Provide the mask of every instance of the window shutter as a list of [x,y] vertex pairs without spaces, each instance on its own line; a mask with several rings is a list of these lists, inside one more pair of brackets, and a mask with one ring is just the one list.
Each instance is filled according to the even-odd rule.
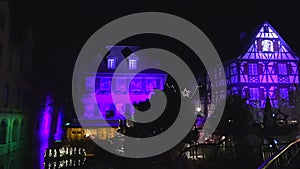
[[248,99],[250,98],[250,93],[249,88],[245,88],[244,91],[245,89],[245,98]]
[[288,75],[291,75],[292,73],[292,68],[291,64],[287,64],[287,67]]
[[264,65],[260,63],[259,65],[258,63],[258,67],[259,71],[258,69],[259,72],[257,72],[261,75],[263,75],[264,74],[263,69]]
[[262,48],[261,39],[257,39],[257,51],[262,51]]
[[249,71],[249,68],[248,63],[244,63],[244,74],[247,75]]
[[273,47],[274,51],[279,51],[279,49],[278,40],[273,40]]
[[276,76],[279,72],[278,71],[278,63],[274,63],[273,66],[274,73]]
[[276,99],[280,98],[280,88],[276,88],[274,91],[274,98]]

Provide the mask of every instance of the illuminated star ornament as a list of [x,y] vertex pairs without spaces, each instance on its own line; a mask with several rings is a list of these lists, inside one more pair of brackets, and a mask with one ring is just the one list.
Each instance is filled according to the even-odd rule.
[[185,88],[183,89],[185,90],[181,91],[181,92],[184,98],[185,97],[189,97],[189,93],[192,91],[190,91]]

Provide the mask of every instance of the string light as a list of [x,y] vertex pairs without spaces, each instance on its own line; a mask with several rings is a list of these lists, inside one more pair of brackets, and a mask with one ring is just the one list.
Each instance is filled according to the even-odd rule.
[[[203,87],[203,85],[199,85],[201,86],[196,86],[192,94],[192,95],[187,94],[191,92],[191,91],[186,89],[185,87],[183,91],[181,91],[181,92],[184,97],[192,98],[195,94],[198,90],[199,92],[199,89]],[[166,87],[170,89],[173,89],[174,92],[177,92],[174,86],[175,85],[171,85],[167,83],[166,82]]]

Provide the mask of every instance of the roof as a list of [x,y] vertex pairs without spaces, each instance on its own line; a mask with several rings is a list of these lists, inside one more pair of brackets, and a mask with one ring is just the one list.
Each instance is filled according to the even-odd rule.
[[288,45],[272,25],[266,20],[265,21],[260,24],[259,24],[249,33],[241,39],[241,46],[242,46],[239,58],[244,55],[255,41],[255,38],[256,40],[258,34],[265,24],[268,24],[268,28],[269,26],[273,32],[277,35],[280,40],[280,41],[289,52],[294,56],[298,56],[294,50]]

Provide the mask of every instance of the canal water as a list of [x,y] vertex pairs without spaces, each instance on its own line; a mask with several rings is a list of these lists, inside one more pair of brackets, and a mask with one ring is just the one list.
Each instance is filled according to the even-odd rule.
[[0,165],[0,169],[60,169],[58,168],[65,169],[112,169],[114,168],[108,166],[100,161],[96,160],[96,158],[94,157],[85,157],[80,159],[76,158],[76,159],[69,158],[69,159],[53,161],[48,163],[44,163],[44,161],[41,157],[40,153],[37,148],[33,149],[24,149],[15,151],[8,154],[0,157],[0,163],[3,165]]
[[168,164],[158,163],[157,160],[144,160],[126,159],[122,159],[116,155],[112,155],[106,154],[95,156],[87,156],[80,158],[64,158],[64,160],[53,160],[50,162],[45,162],[44,156],[44,152],[47,147],[44,145],[36,145],[35,147],[17,150],[6,155],[0,156],[0,165],[0,169],[115,169],[140,168],[146,169],[159,168],[168,168],[172,165]]

